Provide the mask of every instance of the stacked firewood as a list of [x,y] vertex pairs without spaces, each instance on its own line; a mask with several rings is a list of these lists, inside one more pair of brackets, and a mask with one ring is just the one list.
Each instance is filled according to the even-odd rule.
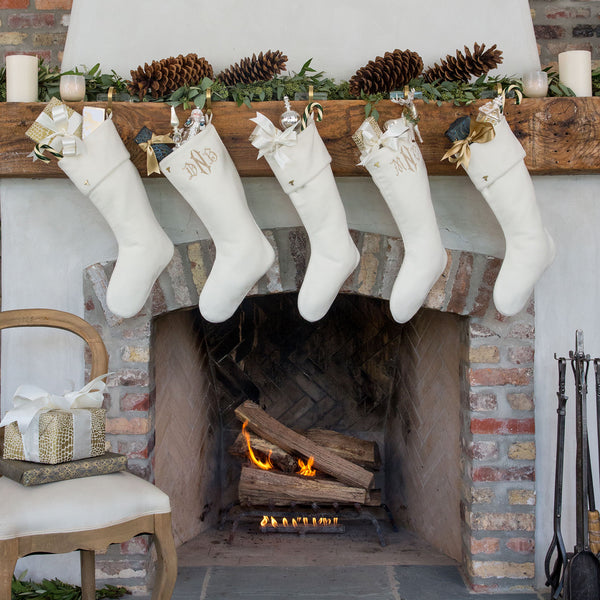
[[[381,505],[381,495],[379,490],[374,490],[374,475],[371,469],[379,469],[380,459],[377,444],[328,430],[314,429],[303,432],[296,432],[269,415],[256,404],[247,400],[235,410],[238,419],[246,424],[250,431],[248,438],[253,452],[264,459],[269,457],[272,468],[265,470],[253,465],[243,466],[239,484],[239,500],[242,505],[261,506],[288,506],[294,503]],[[230,454],[248,458],[248,442],[243,431],[230,449]],[[315,476],[298,475],[299,465],[310,463],[317,472]]]

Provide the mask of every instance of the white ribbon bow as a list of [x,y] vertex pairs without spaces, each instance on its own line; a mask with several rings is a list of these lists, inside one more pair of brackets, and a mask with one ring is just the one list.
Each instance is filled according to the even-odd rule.
[[107,385],[103,380],[109,374],[104,374],[92,380],[80,390],[69,392],[62,396],[52,394],[34,385],[26,384],[19,386],[13,398],[13,408],[7,412],[0,423],[0,428],[16,421],[20,432],[24,434],[35,417],[50,410],[61,409],[66,410],[80,408],[101,408],[103,401],[103,393]]
[[412,130],[403,118],[400,118],[386,122],[387,129],[383,134],[379,135],[370,128],[364,128],[362,131],[362,138],[364,146],[364,150],[361,156],[361,160],[358,164],[365,167],[374,157],[374,152],[383,147],[387,147],[393,151],[398,151],[400,147],[406,140],[402,139]]
[[284,168],[291,160],[283,150],[286,146],[288,147],[295,146],[297,134],[292,126],[282,131],[276,127],[268,118],[257,111],[257,116],[249,120],[257,124],[250,137],[251,144],[259,150],[257,160],[264,156],[272,156],[280,168]]
[[[81,115],[75,111],[69,116],[66,105],[60,104],[51,108],[51,116],[43,111],[36,120],[42,126],[53,132],[38,142],[37,146],[48,145],[64,156],[74,156],[80,151],[81,139],[74,135],[82,121]],[[38,158],[33,150],[28,156],[33,158],[34,163]]]

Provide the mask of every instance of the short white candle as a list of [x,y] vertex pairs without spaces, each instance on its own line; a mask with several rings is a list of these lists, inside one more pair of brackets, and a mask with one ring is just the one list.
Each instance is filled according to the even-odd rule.
[[63,101],[69,101],[73,102],[82,101],[85,96],[85,77],[82,75],[62,75],[60,78],[60,96]]
[[526,96],[531,98],[546,97],[548,89],[548,76],[546,71],[541,71],[537,70],[524,73],[522,78],[523,86],[523,91]]
[[6,58],[6,93],[8,102],[37,102],[38,98],[38,57],[30,55],[8,55]]
[[590,51],[580,50],[562,52],[558,55],[559,65],[559,76],[560,82],[572,89],[576,96],[592,96],[591,65],[591,55]]

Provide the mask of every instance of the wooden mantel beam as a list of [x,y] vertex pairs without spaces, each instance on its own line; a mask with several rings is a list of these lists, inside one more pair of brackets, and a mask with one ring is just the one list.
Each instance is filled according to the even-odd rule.
[[[559,98],[525,99],[517,106],[512,99],[507,101],[506,112],[508,121],[527,152],[526,163],[531,175],[600,173],[600,126],[597,116],[600,111],[600,97],[586,98]],[[43,177],[65,177],[55,162],[46,165],[27,157],[34,143],[25,136],[25,131],[43,109],[43,103],[0,103],[0,177],[38,178]],[[272,176],[265,159],[256,160],[257,150],[247,141],[255,125],[250,120],[258,110],[276,123],[284,109],[282,102],[253,103],[253,109],[230,102],[213,103],[215,125],[231,155],[241,176]],[[357,166],[360,155],[351,137],[364,119],[364,101],[323,101],[324,119],[317,125],[331,155],[334,174],[338,176],[369,176],[365,168]],[[444,134],[450,123],[460,116],[475,115],[483,100],[467,107],[444,103],[440,106],[417,101],[421,121],[419,126],[424,142],[421,147],[430,175],[464,175],[464,170],[439,159],[451,145]],[[145,156],[133,140],[143,125],[158,134],[169,132],[170,106],[162,103],[114,103],[114,122],[131,154],[132,159],[142,176],[146,177]],[[401,108],[388,100],[377,103],[381,123],[401,115]],[[292,102],[293,107],[301,113],[306,103]],[[181,122],[190,112],[178,107]],[[81,111],[82,104],[72,104],[74,109]]]

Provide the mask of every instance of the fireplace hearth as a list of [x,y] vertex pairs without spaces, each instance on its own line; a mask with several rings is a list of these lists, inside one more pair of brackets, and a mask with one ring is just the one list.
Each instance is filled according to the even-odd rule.
[[[270,545],[282,536],[263,535],[251,542],[240,525],[231,549],[224,551],[228,531],[218,531],[224,511],[237,503],[241,463],[227,452],[242,429],[234,410],[248,399],[259,404],[267,413],[289,427],[303,431],[320,426],[377,443],[383,463],[374,483],[402,532],[395,534],[384,519],[380,521],[390,554],[399,560],[459,563],[469,584],[483,590],[533,585],[534,486],[533,373],[533,305],[511,320],[499,316],[491,302],[492,286],[501,261],[465,251],[448,251],[448,266],[418,314],[404,327],[392,321],[386,301],[393,283],[392,266],[402,260],[402,241],[384,235],[352,231],[363,260],[353,276],[347,281],[326,318],[313,325],[299,318],[294,300],[306,260],[307,239],[301,229],[264,230],[279,255],[274,267],[249,295],[234,318],[220,325],[204,322],[197,312],[197,296],[215,256],[210,240],[178,245],[174,260],[157,283],[147,307],[134,319],[122,321],[105,310],[103,294],[112,263],[93,265],[86,270],[86,318],[100,328],[113,358],[107,429],[113,447],[129,454],[131,467],[169,493],[173,505],[175,536],[188,565],[205,559],[187,555],[191,548],[212,557],[217,546],[221,560],[258,543]],[[299,552],[292,547],[321,538],[313,535],[285,543],[297,560]],[[361,541],[378,547],[370,523]],[[342,534],[344,552],[353,552],[354,537]],[[489,551],[491,540],[504,540]],[[132,566],[144,556],[131,555]],[[529,556],[522,551],[529,539]]]

